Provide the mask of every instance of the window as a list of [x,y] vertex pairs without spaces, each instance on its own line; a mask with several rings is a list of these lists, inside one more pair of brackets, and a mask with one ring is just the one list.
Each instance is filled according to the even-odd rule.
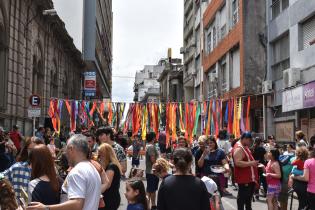
[[226,33],[226,25],[225,25],[221,27],[221,39],[223,39],[225,37]]
[[62,87],[62,91],[63,95],[65,98],[68,97],[69,93],[68,94],[69,90],[69,86],[68,82],[69,84],[68,76],[68,72],[66,71],[68,71],[66,68],[63,74],[63,78],[62,76],[63,80]]
[[227,92],[228,90],[228,76],[227,67],[225,59],[221,62],[220,66],[221,74],[221,93],[223,94]]
[[273,43],[273,58],[274,58],[272,67],[274,80],[278,80],[282,78],[282,74],[283,70],[290,68],[290,49],[289,34],[287,34]]
[[231,53],[232,66],[231,69],[232,70],[231,75],[231,88],[236,88],[240,87],[240,53],[238,48]]
[[213,49],[215,47],[217,43],[217,39],[216,35],[217,31],[216,33],[216,27],[213,27]]
[[232,26],[236,25],[236,24],[238,21],[239,17],[238,13],[239,7],[238,2],[239,4],[238,0],[232,0]]
[[303,23],[301,29],[302,27],[302,40],[303,42],[302,49],[304,49],[308,48],[315,43],[315,14],[314,16],[310,18]]
[[57,99],[58,95],[58,72],[56,62],[54,61],[52,70],[51,71],[51,75],[50,80],[51,78],[50,89],[50,97],[56,97]]
[[282,11],[289,7],[289,0],[282,0]]
[[44,76],[45,78],[44,70],[44,66],[42,60],[43,60],[42,51],[39,43],[37,43],[34,50],[33,61],[33,73],[32,90],[33,94],[37,94],[40,96],[44,97]]
[[274,19],[283,11],[289,7],[289,0],[272,0],[271,11],[272,9],[272,19]]
[[6,107],[6,98],[7,76],[7,54],[8,50],[7,45],[7,39],[6,26],[3,13],[2,12],[1,7],[0,10],[0,99],[1,97],[0,104],[0,108],[3,109]]
[[210,53],[211,51],[211,47],[212,35],[211,31],[210,31],[207,36],[207,40],[206,38],[207,42],[206,47],[207,53]]
[[272,19],[275,19],[280,13],[280,9],[281,11],[280,6],[280,0],[273,0],[272,3],[272,7],[271,5],[272,9]]
[[226,34],[226,30],[227,18],[227,7],[225,4],[220,11],[220,18],[219,22],[220,20],[219,28],[220,26],[219,30],[221,31],[217,31],[220,33],[217,35],[221,36],[218,38],[223,39]]

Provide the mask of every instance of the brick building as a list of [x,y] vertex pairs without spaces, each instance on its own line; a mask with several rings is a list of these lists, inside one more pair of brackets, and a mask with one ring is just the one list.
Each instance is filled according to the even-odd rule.
[[0,82],[1,86],[0,91],[0,125],[10,129],[15,123],[20,126],[23,133],[27,135],[31,134],[32,130],[32,120],[28,118],[27,113],[30,95],[35,94],[39,95],[42,99],[41,106],[41,116],[36,124],[43,124],[49,122],[47,112],[50,97],[71,98],[81,99],[81,74],[84,69],[84,63],[81,57],[81,53],[74,46],[72,38],[68,35],[63,22],[57,15],[54,16],[42,14],[44,10],[48,10],[53,8],[52,0],[0,0]]
[[[264,80],[266,72],[266,49],[265,32],[266,28],[265,15],[265,1],[239,0],[211,0],[203,16],[203,23],[204,31],[202,39],[204,42],[203,59],[204,81],[204,92],[208,99],[219,97],[227,99],[231,97],[251,95],[261,93],[262,84]],[[262,97],[256,97],[252,104],[251,122],[252,128],[255,132],[262,133],[263,128],[262,109]]]

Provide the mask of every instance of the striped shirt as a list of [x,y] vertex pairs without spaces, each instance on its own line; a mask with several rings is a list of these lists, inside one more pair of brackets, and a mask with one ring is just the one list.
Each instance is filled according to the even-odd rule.
[[11,183],[18,199],[19,198],[21,197],[21,189],[23,188],[27,193],[28,189],[28,183],[30,182],[31,178],[31,169],[29,166],[28,162],[18,162],[14,164],[10,167],[10,168],[3,172],[3,174]]

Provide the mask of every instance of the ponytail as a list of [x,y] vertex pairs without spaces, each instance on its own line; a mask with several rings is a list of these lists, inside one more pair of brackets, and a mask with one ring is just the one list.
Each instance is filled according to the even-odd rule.
[[180,148],[176,150],[175,151],[173,155],[174,164],[176,169],[182,173],[186,173],[188,172],[190,168],[189,168],[192,161],[192,156],[191,151],[185,148]]

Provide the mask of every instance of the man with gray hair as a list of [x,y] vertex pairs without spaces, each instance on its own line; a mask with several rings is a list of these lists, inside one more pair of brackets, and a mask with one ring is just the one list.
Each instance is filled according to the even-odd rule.
[[67,194],[68,199],[69,200],[61,204],[53,205],[46,206],[40,203],[36,202],[32,203],[27,209],[32,210],[34,209],[39,210],[69,210],[67,209],[76,210],[97,210],[98,208],[101,192],[101,179],[99,174],[93,165],[89,161],[87,158],[89,151],[88,143],[87,139],[84,135],[80,134],[74,134],[68,141],[66,149],[66,154],[68,159],[69,165],[74,168],[70,172],[66,178],[64,183],[62,187],[63,191]]

